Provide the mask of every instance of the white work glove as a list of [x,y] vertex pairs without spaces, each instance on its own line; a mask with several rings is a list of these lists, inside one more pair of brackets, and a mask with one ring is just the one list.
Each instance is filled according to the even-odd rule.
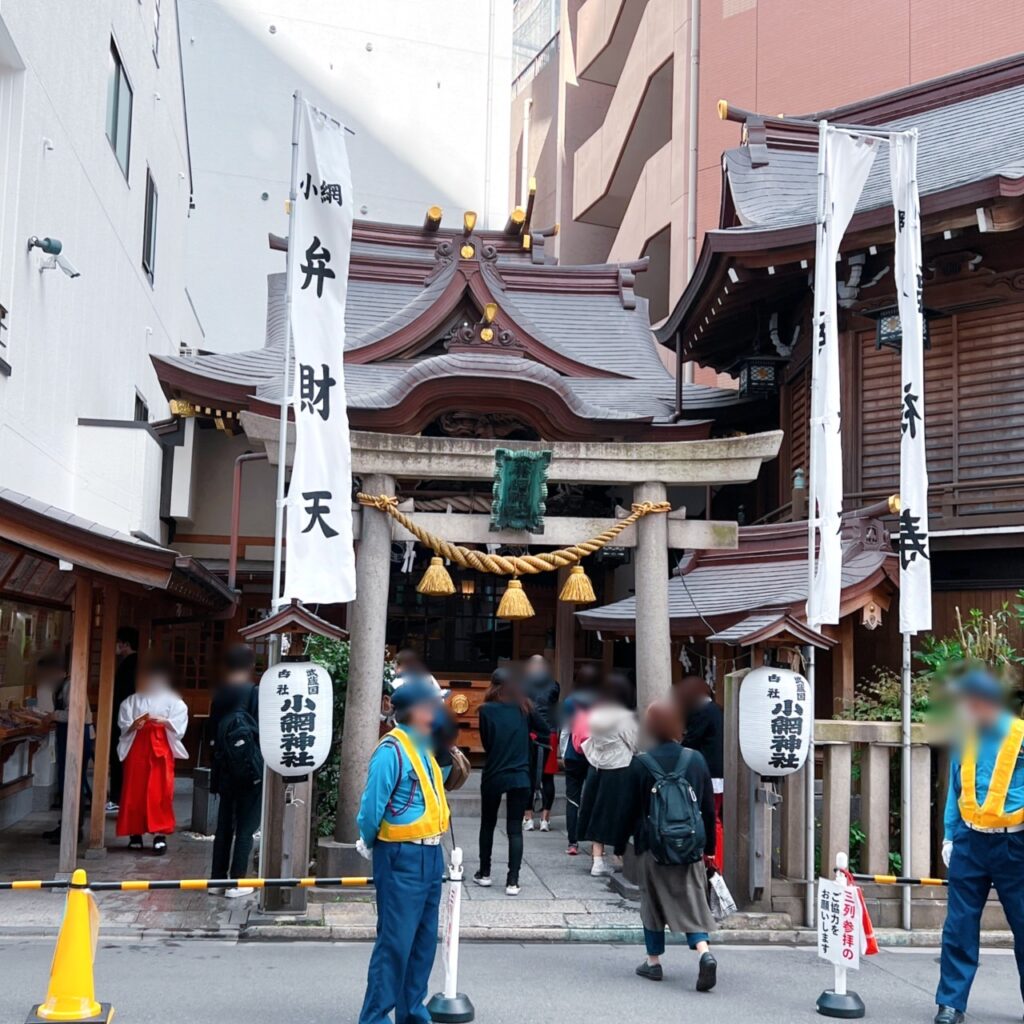
[[369,861],[373,857],[370,849],[360,836],[355,845],[355,849],[360,856]]
[[942,845],[941,854],[944,865],[948,868],[950,863],[951,856],[953,849],[953,844],[952,840],[944,839]]

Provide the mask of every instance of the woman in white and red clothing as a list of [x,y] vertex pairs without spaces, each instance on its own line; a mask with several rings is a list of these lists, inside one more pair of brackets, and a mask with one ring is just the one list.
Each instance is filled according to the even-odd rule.
[[176,829],[173,803],[174,785],[174,759],[188,757],[182,741],[187,726],[188,708],[171,688],[171,664],[155,659],[141,678],[137,692],[126,698],[120,705],[118,719],[121,735],[118,745],[118,755],[124,766],[124,780],[117,822],[117,835],[129,837],[129,849],[142,849],[144,834],[153,834],[153,851],[158,854],[166,853],[166,836]]

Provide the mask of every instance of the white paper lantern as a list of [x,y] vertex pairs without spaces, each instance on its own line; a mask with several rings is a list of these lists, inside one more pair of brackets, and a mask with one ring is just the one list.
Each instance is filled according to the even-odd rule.
[[747,674],[741,682],[739,697],[739,741],[742,758],[751,771],[764,776],[785,776],[799,771],[807,757],[813,713],[813,695],[805,678],[788,669],[759,667]]
[[264,672],[259,687],[259,718],[260,746],[267,768],[285,777],[305,776],[322,765],[330,751],[333,726],[333,690],[331,677],[327,670],[312,662],[281,662]]

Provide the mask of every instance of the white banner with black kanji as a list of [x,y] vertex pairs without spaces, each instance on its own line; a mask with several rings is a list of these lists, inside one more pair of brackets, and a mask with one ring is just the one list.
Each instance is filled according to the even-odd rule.
[[917,183],[917,130],[890,135],[890,166],[896,235],[895,252],[895,278],[902,335],[900,487],[900,633],[916,633],[931,630],[931,584],[928,518],[928,488],[924,412],[924,315],[919,193]]
[[356,595],[351,502],[351,455],[344,383],[345,312],[353,218],[351,178],[343,125],[300,99],[297,198],[291,222],[289,249],[293,263],[291,285],[291,325],[294,348],[293,405],[296,443],[287,503],[284,599],[297,598],[306,604],[351,602]]
[[824,149],[824,180],[818,183],[824,189],[823,216],[817,231],[814,279],[814,332],[812,356],[812,402],[810,427],[811,461],[809,516],[817,514],[819,535],[818,554],[807,603],[807,621],[814,627],[839,623],[842,565],[841,522],[843,495],[843,469],[837,311],[837,283],[836,266],[842,238],[850,222],[877,151],[879,140],[851,134],[825,126],[819,143]]

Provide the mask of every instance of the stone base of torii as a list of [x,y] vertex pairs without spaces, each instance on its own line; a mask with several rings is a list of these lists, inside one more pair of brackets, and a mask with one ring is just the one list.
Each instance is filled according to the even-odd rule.
[[[360,508],[355,512],[357,599],[349,610],[350,656],[335,840],[320,842],[318,873],[341,875],[354,865],[355,820],[369,759],[378,740],[392,543],[412,538],[376,509]],[[668,487],[713,487],[754,481],[763,463],[778,455],[782,431],[733,438],[666,442],[501,442],[502,447],[552,451],[548,482],[632,487],[634,502],[664,502]],[[666,550],[729,548],[737,546],[737,523],[685,519],[685,510],[646,517],[617,537],[616,546],[635,548],[637,696],[641,707],[670,692],[671,662],[666,563]],[[363,493],[395,495],[397,479],[417,478],[492,481],[496,441],[351,432],[352,473],[360,478]],[[548,516],[542,536],[516,531],[491,532],[487,516],[457,513],[416,514],[417,522],[456,543],[564,546],[601,531],[608,520]],[[240,418],[248,438],[266,449],[269,461],[276,466],[280,452],[277,419],[244,412]],[[274,834],[281,824],[272,820],[264,823],[264,834]],[[294,436],[290,429],[287,457],[291,463]]]

